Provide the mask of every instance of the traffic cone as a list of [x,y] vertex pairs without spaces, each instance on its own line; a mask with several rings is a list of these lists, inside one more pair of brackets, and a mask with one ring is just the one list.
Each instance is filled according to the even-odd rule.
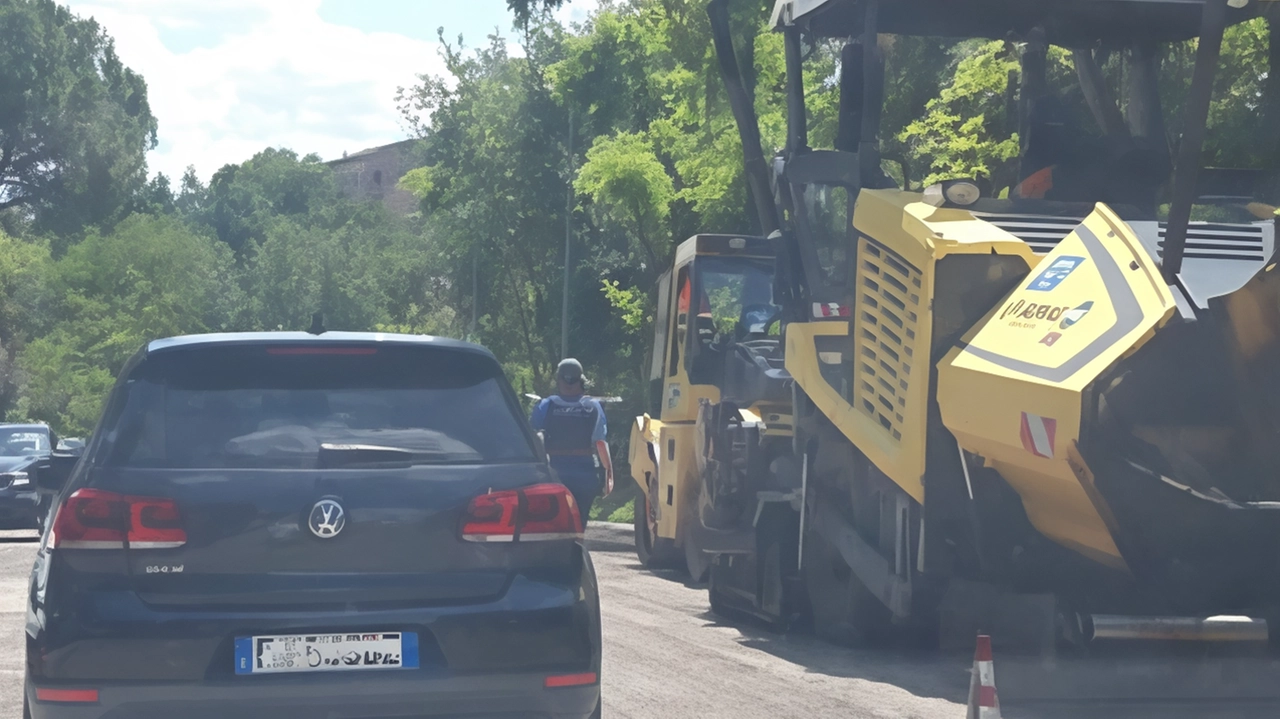
[[996,690],[990,637],[986,635],[978,635],[972,672],[968,704],[967,719],[1000,719],[1000,710]]

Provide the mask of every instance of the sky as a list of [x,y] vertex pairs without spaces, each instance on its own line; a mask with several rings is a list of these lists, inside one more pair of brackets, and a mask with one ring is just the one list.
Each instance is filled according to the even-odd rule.
[[[509,37],[511,18],[503,0],[60,0],[81,16],[95,18],[114,39],[121,60],[147,80],[151,108],[159,123],[158,146],[147,157],[150,171],[168,174],[175,185],[187,166],[194,166],[203,182],[224,164],[241,162],[266,147],[287,147],[302,154],[316,152],[325,160],[408,137],[395,105],[396,89],[414,85],[419,74],[443,72],[436,29],[443,26],[451,43],[461,34],[469,47],[479,46],[496,27]],[[558,12],[563,21],[583,21],[598,0],[572,0]]]

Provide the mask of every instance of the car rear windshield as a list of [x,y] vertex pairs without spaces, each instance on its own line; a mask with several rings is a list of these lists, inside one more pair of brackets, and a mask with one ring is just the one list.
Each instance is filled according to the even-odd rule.
[[47,432],[30,428],[0,428],[0,456],[23,456],[35,452],[49,452],[49,436]]
[[106,422],[106,466],[149,468],[306,468],[322,466],[321,456],[359,454],[365,463],[488,463],[532,460],[533,451],[508,384],[494,361],[465,351],[436,348],[283,345],[181,349],[154,355],[139,364],[121,387]]

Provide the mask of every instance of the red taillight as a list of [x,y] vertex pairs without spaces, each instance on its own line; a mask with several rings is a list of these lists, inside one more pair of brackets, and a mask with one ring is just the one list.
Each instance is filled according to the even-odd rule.
[[514,541],[520,502],[520,494],[515,491],[501,491],[482,495],[473,499],[468,508],[462,531],[463,538],[472,541]]
[[545,688],[556,688],[589,685],[597,683],[599,677],[595,672],[575,674],[547,676],[544,682]]
[[469,541],[490,542],[538,541],[560,539],[580,539],[583,535],[582,522],[573,495],[561,484],[541,484],[520,489],[491,492],[474,498],[469,505],[463,522],[462,538]]
[[133,548],[146,549],[176,548],[185,544],[187,538],[176,503],[172,499],[129,496],[91,488],[83,488],[72,493],[58,509],[50,535],[50,548],[87,549],[123,549],[126,542]]
[[98,689],[70,689],[36,688],[36,700],[44,702],[79,703],[96,703],[99,699]]
[[523,522],[520,528],[521,537],[538,539],[581,538],[583,533],[580,514],[573,496],[562,484],[541,484],[522,490],[525,500],[521,515]]

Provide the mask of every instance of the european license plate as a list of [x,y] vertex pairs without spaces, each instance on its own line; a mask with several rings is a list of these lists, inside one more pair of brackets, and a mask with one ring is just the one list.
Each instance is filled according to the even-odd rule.
[[239,637],[235,641],[235,672],[239,675],[278,673],[394,669],[415,669],[419,667],[418,637],[416,633],[367,633],[288,635]]

